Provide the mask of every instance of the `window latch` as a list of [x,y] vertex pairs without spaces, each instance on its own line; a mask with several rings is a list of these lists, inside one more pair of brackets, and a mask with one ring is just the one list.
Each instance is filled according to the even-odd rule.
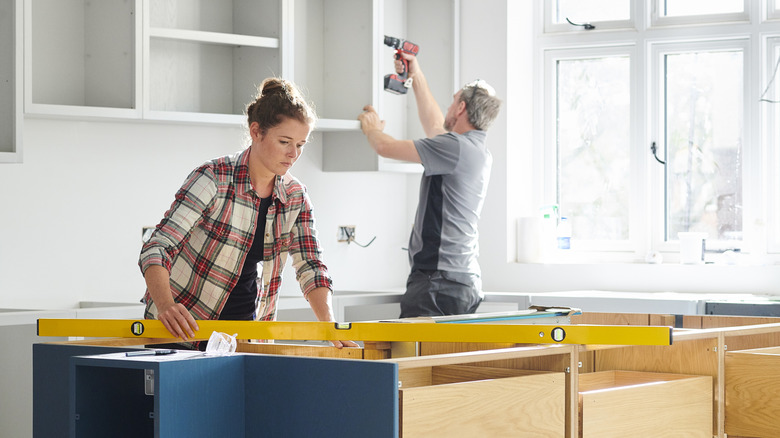
[[657,154],[657,147],[656,142],[652,142],[651,146],[650,148],[653,155],[658,162],[664,165],[666,164],[665,161],[660,160]]
[[566,20],[568,23],[574,26],[578,26],[582,27],[586,30],[591,30],[595,29],[595,26],[589,23],[580,24],[574,23],[567,17]]

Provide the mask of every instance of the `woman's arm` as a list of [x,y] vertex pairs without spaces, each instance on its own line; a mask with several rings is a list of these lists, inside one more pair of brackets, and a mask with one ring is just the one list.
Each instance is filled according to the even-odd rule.
[[[307,297],[310,305],[316,316],[319,321],[335,321],[332,310],[332,294],[329,288],[319,287],[310,292]],[[341,341],[335,340],[330,342],[337,348],[348,347],[360,347],[356,342],[343,340]]]
[[171,293],[169,273],[165,267],[158,265],[152,265],[147,268],[144,276],[148,291],[158,311],[157,319],[160,320],[168,331],[175,336],[184,340],[195,338],[194,331],[200,330],[196,321],[183,304],[175,302]]

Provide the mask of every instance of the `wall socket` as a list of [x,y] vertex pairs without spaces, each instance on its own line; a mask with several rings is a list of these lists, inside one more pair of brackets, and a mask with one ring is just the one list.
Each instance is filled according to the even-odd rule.
[[345,242],[349,243],[355,240],[355,225],[349,225],[347,226],[338,226],[337,242]]

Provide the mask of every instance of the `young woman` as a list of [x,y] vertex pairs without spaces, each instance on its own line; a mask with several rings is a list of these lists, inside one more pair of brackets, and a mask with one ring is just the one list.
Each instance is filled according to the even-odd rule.
[[[246,108],[251,145],[243,151],[207,162],[193,171],[176,194],[174,202],[142,249],[139,261],[147,286],[145,318],[160,320],[173,336],[186,340],[193,338],[198,319],[274,320],[282,272],[288,255],[293,256],[293,264],[304,295],[319,321],[334,321],[331,304],[332,281],[321,259],[321,250],[314,225],[312,206],[305,187],[288,172],[300,156],[317,117],[292,82],[270,77],[261,84],[257,98]],[[358,346],[352,341],[332,341],[335,347]],[[262,265],[262,284],[257,284],[258,264]]]

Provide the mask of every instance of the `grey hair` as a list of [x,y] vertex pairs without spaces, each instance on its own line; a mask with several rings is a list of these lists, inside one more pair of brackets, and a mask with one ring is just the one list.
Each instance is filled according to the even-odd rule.
[[463,86],[461,90],[460,100],[466,104],[466,109],[469,123],[477,129],[483,131],[488,129],[498,115],[502,101],[495,96],[495,90],[485,81],[480,78]]

